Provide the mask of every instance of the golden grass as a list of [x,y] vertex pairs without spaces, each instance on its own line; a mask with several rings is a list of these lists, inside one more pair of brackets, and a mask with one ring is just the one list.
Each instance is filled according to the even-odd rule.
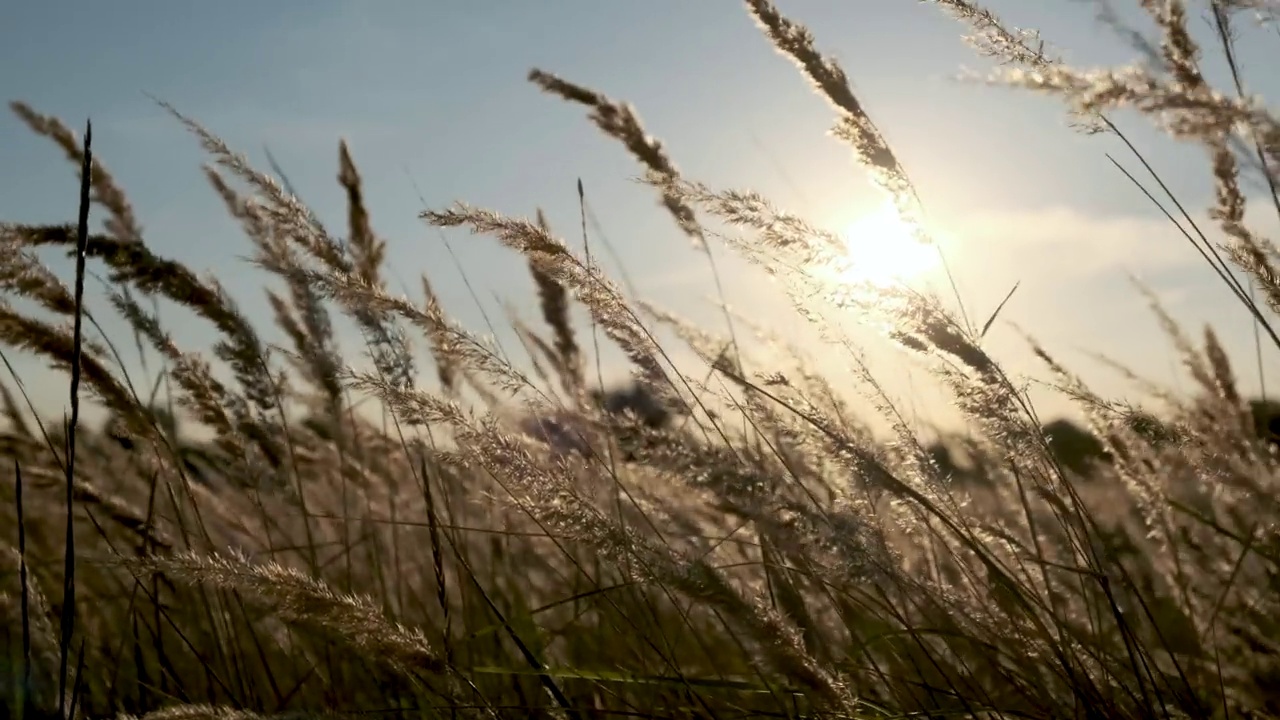
[[[1020,386],[980,344],[983,331],[933,296],[899,287],[838,287],[805,269],[848,261],[838,238],[748,189],[717,190],[684,178],[630,106],[538,69],[529,79],[549,93],[590,108],[590,119],[636,158],[681,229],[708,253],[719,242],[778,277],[800,315],[830,333],[829,312],[858,312],[930,367],[971,423],[972,436],[946,453],[920,439],[855,355],[849,378],[822,377],[797,353],[784,369],[748,361],[729,318],[728,339],[630,297],[545,223],[460,204],[421,215],[428,224],[491,236],[527,260],[550,337],[520,325],[535,374],[448,316],[424,276],[419,301],[390,293],[383,278],[386,242],[375,233],[352,152],[340,143],[337,178],[348,200],[345,235],[333,235],[281,181],[257,170],[202,125],[169,108],[210,154],[207,179],[253,245],[252,261],[284,283],[268,300],[288,347],[273,349],[217,282],[151,250],[122,188],[69,127],[18,102],[13,111],[81,168],[88,203],[107,213],[101,235],[81,227],[0,225],[0,342],[66,368],[114,418],[109,428],[49,427],[3,387],[8,428],[0,443],[14,479],[0,484],[0,700],[11,717],[247,718],[391,715],[421,717],[1278,717],[1280,673],[1280,461],[1213,331],[1194,341],[1156,307],[1197,391],[1170,399],[1163,425],[1095,393],[1037,344],[1033,349],[1090,419],[1095,460],[1064,457],[1065,427],[1044,426]],[[1105,113],[1132,106],[1207,151],[1217,190],[1212,216],[1230,241],[1221,252],[1181,213],[1168,215],[1266,332],[1280,304],[1274,245],[1245,226],[1240,163],[1247,162],[1275,187],[1280,121],[1241,91],[1216,92],[1201,74],[1182,1],[1142,2],[1163,34],[1158,68],[1080,73],[970,1],[934,0],[974,30],[976,47],[1007,65],[993,80],[1060,95],[1089,130],[1118,133]],[[768,0],[746,0],[767,41],[795,63],[836,112],[835,133],[922,236],[909,176],[834,60]],[[110,269],[112,307],[165,362],[156,377],[130,378],[113,344],[97,341],[80,296],[41,263],[37,250],[53,245]],[[666,414],[620,411],[591,389],[571,312],[573,302],[628,356],[640,391]],[[146,301],[169,299],[218,331],[213,358],[230,373],[224,382],[199,350],[178,348]],[[832,389],[852,379],[893,436],[881,443]],[[672,329],[707,366],[697,377],[680,372],[653,333],[658,324]],[[335,312],[356,321],[372,362],[359,369],[333,331]],[[1235,57],[1230,24],[1245,3],[1213,2],[1213,20],[1227,58]],[[561,419],[572,453],[522,429],[541,417]],[[715,231],[703,218],[728,223],[742,236]],[[1263,293],[1260,306],[1228,263]]]

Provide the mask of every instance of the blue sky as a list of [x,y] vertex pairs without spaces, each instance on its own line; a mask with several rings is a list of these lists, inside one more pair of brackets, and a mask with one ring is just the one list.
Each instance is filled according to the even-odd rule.
[[[880,201],[847,150],[825,134],[833,116],[789,63],[772,51],[739,2],[671,0],[432,3],[419,0],[173,3],[156,0],[110,3],[48,1],[10,4],[0,11],[0,90],[79,127],[92,116],[96,151],[131,196],[155,250],[217,275],[250,313],[265,313],[260,277],[240,258],[250,250],[198,171],[203,158],[195,141],[145,94],[162,97],[265,167],[263,148],[269,146],[303,197],[336,231],[346,210],[335,179],[338,138],[347,139],[363,174],[375,228],[391,243],[391,269],[411,289],[428,273],[448,310],[473,329],[485,324],[439,236],[419,222],[419,190],[430,208],[461,200],[518,215],[545,208],[555,228],[577,239],[576,179],[582,178],[595,215],[643,297],[702,322],[715,324],[708,270],[661,209],[622,149],[596,133],[580,109],[539,93],[524,77],[536,66],[632,103],[687,176],[720,187],[753,188],[837,231]],[[1141,275],[1192,332],[1208,320],[1224,335],[1247,385],[1253,382],[1250,325],[1174,231],[1106,159],[1105,152],[1133,165],[1116,140],[1072,133],[1056,100],[955,81],[959,70],[987,66],[962,40],[964,28],[929,4],[901,0],[788,0],[779,7],[813,29],[821,48],[839,57],[862,100],[914,178],[933,229],[945,236],[964,300],[977,316],[989,313],[1016,281],[1022,285],[1004,313],[1108,392],[1127,386],[1089,361],[1088,352],[1105,353],[1160,381],[1172,380],[1170,348],[1127,277]],[[0,219],[28,222],[70,221],[74,213],[75,171],[11,115],[0,113]],[[1077,65],[1126,63],[1135,53],[1098,25],[1084,0],[1001,0],[987,5],[1014,24],[1038,28]],[[451,235],[451,247],[506,344],[500,298],[534,321],[537,313],[523,263],[488,239]],[[1130,122],[1125,126],[1189,207],[1203,209],[1211,197],[1205,157]],[[759,274],[725,257],[728,302],[785,334],[803,335],[797,318]],[[1278,80],[1263,73],[1280,38],[1245,28],[1247,76],[1254,91],[1274,98]],[[1035,370],[1017,333],[1001,325],[990,336],[991,350],[1016,370]],[[922,407],[930,403],[895,355],[876,353],[899,393]],[[62,386],[33,367],[26,384],[56,408]],[[174,321],[177,338],[197,344],[209,338],[196,323]],[[841,358],[825,356],[823,366],[839,373]],[[1211,75],[1222,79],[1220,64],[1209,51]],[[1275,230],[1275,219],[1260,214],[1262,229]],[[1048,415],[1064,407],[1046,396]]]

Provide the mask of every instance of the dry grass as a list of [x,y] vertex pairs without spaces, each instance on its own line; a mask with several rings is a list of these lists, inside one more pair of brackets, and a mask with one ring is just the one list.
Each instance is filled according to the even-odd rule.
[[[747,190],[717,190],[685,179],[629,106],[541,70],[529,78],[545,91],[590,108],[591,120],[635,157],[682,230],[705,250],[719,242],[778,276],[800,314],[826,330],[831,311],[863,313],[930,366],[973,426],[955,465],[916,436],[869,372],[852,357],[854,381],[894,434],[880,443],[834,391],[798,354],[790,365],[750,373],[742,344],[696,327],[630,297],[542,222],[462,205],[422,214],[428,224],[490,235],[528,261],[550,338],[521,325],[533,373],[448,316],[425,277],[419,301],[391,294],[382,278],[386,243],[376,235],[350,148],[339,145],[338,180],[347,195],[347,231],[335,236],[278,180],[258,171],[200,124],[173,111],[209,152],[208,179],[252,244],[254,262],[283,283],[268,296],[286,347],[273,349],[217,283],[151,251],[122,189],[71,129],[18,102],[12,109],[81,168],[85,185],[80,228],[0,224],[0,341],[60,366],[114,417],[106,429],[41,425],[6,387],[1,448],[14,480],[0,484],[0,700],[11,717],[260,718],[377,715],[425,717],[1280,717],[1280,465],[1211,330],[1198,344],[1160,313],[1198,392],[1172,399],[1163,431],[1090,389],[1037,345],[1048,370],[1091,418],[1099,462],[1067,462],[1061,425],[1051,438],[1019,386],[980,345],[981,332],[935,297],[903,288],[834,287],[807,268],[850,262],[837,238]],[[969,1],[934,0],[974,30],[976,47],[1005,64],[996,80],[1062,96],[1085,127],[1118,134],[1105,113],[1134,107],[1180,138],[1206,148],[1218,194],[1211,214],[1229,240],[1220,250],[1183,215],[1169,215],[1267,333],[1280,303],[1276,247],[1245,225],[1242,162],[1276,185],[1280,119],[1238,89],[1217,92],[1200,73],[1182,1],[1142,2],[1163,33],[1156,67],[1085,73],[1060,64],[1034,40]],[[923,237],[909,176],[832,58],[767,0],[747,0],[765,38],[796,65],[836,112],[834,132]],[[165,362],[156,377],[131,377],[82,304],[83,265],[71,290],[40,262],[39,247],[60,246],[110,270],[112,306]],[[591,390],[571,303],[628,356],[648,411],[622,411]],[[171,300],[217,330],[216,368],[197,350],[178,348],[147,304]],[[679,372],[652,333],[657,324],[672,328],[707,365],[697,377]],[[355,360],[334,336],[335,312],[361,329],[370,363]],[[1248,3],[1212,2],[1223,54],[1235,57],[1230,24]],[[87,232],[88,203],[106,214],[102,235]],[[714,230],[702,217],[732,226],[741,236]]]

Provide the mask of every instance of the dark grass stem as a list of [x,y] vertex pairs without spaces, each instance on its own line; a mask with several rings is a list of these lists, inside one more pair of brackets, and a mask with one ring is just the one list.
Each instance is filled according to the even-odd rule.
[[23,481],[20,463],[16,458],[14,462],[15,480],[15,507],[16,513],[19,561],[20,599],[23,669],[21,684],[23,700],[23,717],[33,716],[33,706],[31,694],[32,659],[30,613],[30,590],[26,557],[26,530],[23,495]]
[[87,121],[84,139],[78,217],[74,295],[75,305],[72,358],[70,373],[70,417],[67,425],[66,442],[66,527],[64,561],[64,589],[61,618],[61,634],[59,652],[59,715],[68,718],[66,689],[69,654],[74,631],[75,611],[74,473],[76,454],[76,436],[79,423],[79,388],[81,376],[82,341],[82,325],[84,314],[84,291],[87,250],[89,235],[88,223],[91,200],[92,154],[91,146],[92,134],[91,121]]

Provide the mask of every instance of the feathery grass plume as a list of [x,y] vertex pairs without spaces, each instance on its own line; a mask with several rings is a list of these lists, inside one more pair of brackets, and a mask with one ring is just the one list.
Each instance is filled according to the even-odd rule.
[[[343,247],[349,259],[346,264],[326,263],[335,271],[352,271],[368,286],[381,290],[386,287],[382,274],[386,256],[386,242],[378,237],[373,229],[365,203],[361,176],[352,158],[347,144],[344,139],[339,146],[339,168],[338,181],[346,193],[348,209],[348,237]],[[348,310],[365,333],[374,365],[404,386],[411,384],[415,375],[412,353],[407,338],[392,318],[369,313],[365,307],[348,306]],[[443,387],[452,388],[452,379],[448,369],[450,358],[445,355],[438,335],[432,335],[433,345],[436,351],[437,371]],[[434,296],[423,279],[429,305]]]
[[[510,364],[491,343],[474,335],[444,315],[438,302],[428,301],[424,307],[419,307],[405,297],[392,296],[383,290],[370,287],[358,278],[348,273],[302,269],[308,279],[323,295],[347,306],[362,306],[368,310],[386,316],[397,316],[418,327],[433,343],[433,348],[444,356],[436,360],[447,364],[452,372],[478,371],[512,393],[522,392],[534,385],[520,370]],[[399,381],[400,375],[384,372],[390,379]]]
[[[267,291],[267,298],[277,325],[289,339],[294,350],[287,354],[287,358],[299,374],[325,397],[325,404],[335,411],[341,401],[342,390],[339,380],[339,363],[331,361],[334,355],[324,336],[318,336],[312,331],[315,325],[298,316],[309,315],[315,319],[315,314],[305,312],[306,305],[299,305],[297,293],[291,293],[292,297],[288,299],[273,291]],[[301,288],[303,284],[298,282],[297,287]]]
[[220,138],[196,121],[184,115],[171,105],[162,101],[157,101],[159,105],[174,117],[190,132],[198,138],[203,149],[213,158],[216,165],[239,178],[260,195],[266,214],[282,234],[304,247],[319,260],[332,267],[352,271],[349,259],[341,243],[329,236],[313,214],[299,199],[284,191],[273,178],[252,168],[245,156],[235,152]]
[[1208,88],[1193,88],[1163,79],[1142,68],[1126,68],[1111,70],[1084,71],[1058,66],[1035,71],[1009,70],[991,74],[991,80],[996,83],[1059,95],[1076,111],[1084,114],[1099,113],[1109,109],[1131,107],[1153,118],[1175,139],[1198,141],[1241,129],[1253,132],[1264,147],[1268,159],[1274,162],[1280,153],[1280,122],[1256,97],[1231,98]]
[[1006,64],[1014,64],[1032,68],[1036,68],[1059,63],[1059,59],[1048,54],[1045,44],[1037,30],[1025,30],[1008,26],[994,13],[969,0],[926,0],[940,7],[957,19],[971,26],[975,32],[965,37],[980,54]]
[[823,55],[816,49],[812,35],[807,28],[784,17],[770,0],[746,0],[747,7],[769,39],[780,52],[792,58],[811,81],[818,92],[830,102],[840,116],[832,134],[850,144],[861,164],[869,170],[875,183],[889,195],[899,215],[921,241],[929,240],[921,224],[918,199],[913,186],[895,154],[852,91],[847,75],[834,59]]
[[[267,222],[275,234],[296,244],[324,266],[337,273],[348,274],[358,271],[347,247],[330,236],[315,216],[299,199],[284,191],[271,177],[252,168],[245,157],[232,151],[227,144],[203,126],[177,111],[173,106],[161,101],[160,105],[200,139],[202,147],[212,156],[217,165],[240,179],[257,193],[261,218]],[[408,340],[403,331],[388,317],[371,312],[369,308],[357,304],[343,306],[365,332],[373,360],[380,369],[401,384],[412,384],[415,372]],[[367,262],[373,260],[374,244],[359,251]],[[285,270],[281,266],[258,263],[264,268],[279,273]]]
[[[616,102],[604,95],[538,69],[533,69],[527,77],[544,91],[591,108],[590,119],[607,135],[623,143],[635,158],[651,172],[657,173],[670,180],[679,180],[680,174],[659,141],[647,134],[634,110],[626,104]],[[677,196],[663,193],[663,204],[683,231],[688,235],[697,247],[702,247],[706,241],[692,209]]]
[[459,387],[458,364],[462,357],[460,345],[448,329],[449,324],[437,295],[426,274],[422,274],[421,279],[424,301],[424,316],[433,319],[427,332],[432,348],[437,370],[437,376],[443,390],[447,393],[456,393]]
[[[119,240],[142,240],[142,230],[136,219],[133,209],[126,195],[96,156],[90,162],[91,199],[107,210],[109,215],[104,224],[107,231]],[[10,107],[31,130],[50,139],[62,149],[68,159],[76,165],[78,170],[85,161],[85,152],[73,131],[55,117],[39,113],[25,103],[15,101],[10,103]]]
[[[74,349],[74,340],[67,330],[21,314],[0,303],[0,340],[13,347],[25,349],[49,360],[56,367],[69,371],[75,362]],[[138,418],[133,394],[116,377],[106,363],[91,353],[83,353],[79,360],[83,380],[101,401],[109,408],[129,418]]]
[[[161,295],[189,309],[210,322],[221,332],[222,338],[215,347],[215,355],[231,366],[249,401],[262,412],[275,412],[278,393],[277,382],[266,368],[270,355],[257,333],[216,279],[201,279],[182,263],[157,256],[140,241],[121,240],[101,235],[90,235],[86,248],[87,256],[101,260],[111,269],[110,280],[128,283],[147,295]],[[24,242],[33,246],[73,244],[74,239],[69,229],[57,226],[24,226],[20,230]]]
[[[599,93],[538,69],[530,70],[529,80],[548,92],[591,108],[591,120],[607,135],[621,142],[646,169],[646,173],[657,175],[670,183],[680,180],[680,174],[658,141],[647,135],[633,109],[628,105],[616,102]],[[693,210],[679,196],[663,190],[663,204],[674,218],[679,226],[692,240],[694,247],[705,253],[719,296],[724,297],[723,283],[713,254],[705,239],[705,231],[698,222]],[[586,203],[580,178],[577,185],[582,215],[583,241],[587,242],[586,229]],[[734,332],[731,319],[726,312],[725,317],[731,336]],[[591,260],[588,244],[587,259],[589,265]]]
[[[1197,66],[1199,50],[1187,29],[1185,6],[1182,2],[1156,3],[1145,0],[1141,3],[1163,31],[1161,46],[1158,50],[1137,32],[1123,27],[1109,4],[1102,4],[1100,21],[1118,28],[1153,65],[1163,65],[1182,87],[1210,91]],[[1238,195],[1236,159],[1228,147],[1244,146],[1242,138],[1228,133],[1219,139],[1207,138],[1214,161],[1215,175],[1218,179],[1218,206],[1209,212],[1235,241],[1225,249],[1235,263],[1255,278],[1266,278],[1262,282],[1269,304],[1275,309],[1275,275],[1268,258],[1260,246],[1271,244],[1253,236],[1238,222],[1230,222],[1232,195]],[[1031,70],[1048,69],[1062,65],[1058,59],[1045,56],[1042,43],[1033,48],[1028,41],[1037,41],[1039,37],[1006,29],[994,15],[963,0],[933,0],[951,11],[953,15],[974,25],[978,32],[993,39],[989,53],[1005,64],[1015,64]],[[1154,172],[1120,130],[1099,110],[1072,109],[1072,120],[1088,132],[1110,132],[1121,138],[1150,172]],[[1215,2],[1212,7],[1213,15],[1235,83],[1238,99],[1245,99],[1229,31],[1230,10]],[[1198,252],[1213,265],[1220,277],[1255,316],[1257,322],[1279,343],[1269,323],[1261,317],[1252,299],[1252,291],[1247,298],[1244,289],[1208,256],[1218,254],[1211,247],[1207,250],[1192,240]],[[1275,174],[1260,143],[1255,140],[1256,169],[1262,174],[1274,196],[1276,185]],[[1182,211],[1190,225],[1195,223]]]
[[1000,373],[995,362],[977,343],[940,305],[933,297],[913,290],[894,288],[884,291],[884,298],[901,301],[895,304],[894,311],[898,316],[897,327],[890,330],[888,335],[907,347],[927,354],[935,350],[955,358],[984,378],[995,379]]
[[471,208],[459,202],[451,210],[423,212],[421,217],[431,224],[441,227],[467,226],[473,233],[486,233],[494,236],[504,245],[520,252],[550,277],[567,286],[641,373],[646,383],[657,389],[671,387],[670,383],[659,359],[661,350],[630,308],[618,289],[609,281],[588,270],[561,241],[529,221],[505,217],[491,211]]
[[1225,249],[1227,256],[1239,267],[1251,276],[1261,290],[1271,311],[1280,315],[1280,275],[1275,266],[1280,254],[1272,241],[1253,232],[1244,223],[1246,201],[1239,185],[1239,170],[1235,156],[1223,141],[1215,141],[1210,144],[1213,161],[1213,172],[1215,181],[1216,203],[1210,210],[1210,217],[1217,221],[1232,242]]
[[[607,135],[621,142],[646,169],[646,174],[658,176],[668,183],[678,182],[682,177],[658,140],[647,135],[638,117],[629,105],[616,102],[602,94],[538,69],[532,69],[527,78],[546,92],[557,95],[564,99],[584,105],[592,109],[590,119]],[[681,197],[660,186],[664,205],[680,227],[691,239],[695,248],[703,251],[709,264],[717,291],[723,300],[724,296],[723,284],[714,256],[706,242],[705,231],[699,223],[693,210]],[[586,243],[586,207],[582,181],[578,181],[578,191],[583,213],[583,238]],[[732,320],[726,312],[725,317],[730,334],[734,334]]]
[[1228,404],[1243,410],[1244,404],[1238,390],[1234,374],[1226,352],[1211,326],[1205,326],[1204,333],[1205,356],[1213,379],[1213,386],[1216,391]]
[[356,272],[369,285],[379,287],[383,284],[381,272],[386,253],[386,243],[374,234],[364,202],[360,176],[344,140],[340,142],[339,150],[340,168],[338,179],[347,194],[349,237],[346,245]]
[[[1034,70],[1061,64],[1061,58],[1051,53],[1039,31],[1023,29],[1010,26],[989,10],[969,0],[926,0],[940,7],[954,18],[970,26],[974,32],[964,37],[981,55],[992,59],[1003,65],[1012,65]],[[1079,114],[1073,112],[1070,117],[1070,125],[1087,134],[1119,131],[1104,116],[1091,114]],[[1108,22],[1109,5],[1103,5],[1103,22]],[[1141,35],[1134,35],[1139,45],[1146,44]]]
[[34,300],[47,309],[60,315],[72,316],[75,311],[74,297],[69,289],[32,253],[24,246],[26,227],[0,223],[0,288],[9,293]]
[[[111,278],[114,282],[129,283],[147,295],[161,295],[188,308],[211,322],[223,335],[214,348],[217,357],[230,365],[244,393],[244,397],[231,392],[209,374],[208,367],[183,361],[174,368],[172,376],[192,397],[192,403],[206,421],[214,416],[227,419],[225,424],[217,425],[228,439],[236,434],[253,441],[272,465],[285,454],[265,417],[277,410],[281,390],[279,380],[270,374],[268,352],[252,326],[215,279],[200,280],[183,264],[156,256],[140,241],[123,241],[104,236],[90,236],[86,248],[87,256],[101,258],[112,269]],[[125,316],[140,335],[149,339],[155,349],[176,362],[184,358],[160,328],[159,323],[123,293],[115,292],[111,294],[112,305]],[[27,228],[23,238],[31,245],[66,244],[69,240],[66,230],[58,227]],[[239,444],[230,440],[228,448]],[[123,410],[129,406],[111,407]]]
[[205,167],[206,177],[222,199],[229,213],[241,223],[242,227],[261,255],[273,257],[272,267],[277,267],[289,290],[289,301],[285,300],[272,291],[267,292],[278,326],[290,337],[295,349],[294,364],[305,378],[322,394],[331,415],[338,412],[342,391],[337,375],[343,363],[334,335],[331,318],[320,297],[304,275],[297,271],[296,251],[282,238],[273,232],[273,227],[256,202],[242,196],[224,180],[215,169]]
[[[1237,45],[1237,34],[1233,21],[1238,8],[1232,7],[1232,3],[1211,3],[1213,27],[1218,37],[1222,53],[1227,62],[1237,96],[1245,94],[1245,88]],[[1280,216],[1280,173],[1275,166],[1268,162],[1264,151],[1255,138],[1251,144],[1231,136],[1232,147],[1239,150],[1240,157],[1251,165],[1251,169],[1261,176],[1271,197],[1274,209]]]
[[[1233,242],[1227,249],[1228,256],[1259,283],[1273,311],[1280,307],[1280,279],[1274,266],[1277,250],[1271,241],[1253,234],[1244,224],[1246,199],[1239,186],[1239,169],[1236,155],[1229,145],[1233,128],[1227,126],[1220,132],[1203,138],[1211,154],[1217,202],[1210,210],[1210,217],[1214,219]],[[1178,85],[1191,91],[1214,92],[1203,76],[1198,65],[1200,50],[1189,33],[1185,4],[1179,0],[1160,2],[1145,0],[1143,6],[1162,30],[1161,52],[1166,68]],[[1265,169],[1267,163],[1264,153],[1260,159]],[[1273,173],[1268,173],[1268,179],[1274,183]]]
[[410,426],[456,425],[467,421],[463,409],[453,400],[439,397],[430,393],[413,388],[403,388],[395,385],[377,374],[351,371],[348,376],[348,381],[353,389],[371,392],[386,402],[400,421]]
[[1189,88],[1205,86],[1205,81],[1198,67],[1200,51],[1190,34],[1187,24],[1186,4],[1181,0],[1141,0],[1141,4],[1162,31],[1161,52],[1166,68],[1177,82]]
[[[1038,37],[1028,38],[1025,33],[1008,30],[992,13],[977,8],[966,0],[931,0],[962,20],[970,21],[981,34],[990,35],[995,41],[992,45],[994,56],[1003,63],[1021,65],[1026,72],[1004,73],[1004,82],[1067,94],[1073,105],[1071,114],[1085,116],[1084,129],[1093,132],[1107,131],[1125,137],[1101,112],[1107,106],[1134,105],[1154,115],[1174,113],[1184,108],[1203,113],[1207,87],[1196,66],[1198,49],[1186,29],[1185,5],[1181,2],[1154,2],[1143,0],[1141,4],[1156,21],[1163,32],[1161,47],[1157,50],[1138,34],[1129,32],[1136,46],[1153,62],[1163,64],[1175,77],[1175,86],[1171,88],[1155,83],[1149,74],[1135,70],[1107,73],[1078,73],[1063,66],[1060,60],[1043,55],[1043,46],[1034,49],[1027,41],[1038,41]],[[1185,129],[1188,117],[1173,117],[1174,122],[1163,123],[1178,136],[1204,135],[1206,127],[1221,126],[1222,120],[1201,119]],[[1236,110],[1247,116],[1259,110],[1266,115],[1253,99],[1245,97],[1242,87],[1237,83],[1238,102]],[[1221,3],[1213,2],[1214,15],[1224,30],[1227,14]],[[1265,174],[1270,173],[1266,153],[1258,146],[1259,169]],[[1108,8],[1104,8],[1103,21],[1117,24]],[[1222,96],[1210,91],[1206,101],[1211,103]],[[1196,92],[1186,92],[1179,103],[1178,91],[1194,88]],[[1237,69],[1230,57],[1234,76]],[[1090,83],[1097,85],[1090,91]]]
[[338,639],[363,656],[410,676],[447,675],[452,671],[419,629],[403,626],[387,619],[372,600],[364,596],[339,593],[321,581],[292,568],[272,562],[258,564],[241,554],[200,553],[185,551],[171,555],[119,560],[138,575],[159,571],[177,580],[243,592],[256,602],[270,608],[285,621]]
[[822,266],[834,264],[847,253],[846,246],[836,234],[816,226],[799,216],[779,208],[762,195],[753,191],[733,189],[714,191],[703,183],[669,178],[650,172],[645,180],[723,220],[733,225],[748,227],[757,230],[767,249],[786,251],[796,266]]
[[[113,306],[143,338],[172,363],[168,375],[184,393],[175,399],[213,432],[218,447],[234,462],[243,482],[254,485],[273,476],[270,468],[280,457],[274,440],[265,428],[257,426],[251,417],[244,400],[233,393],[214,377],[209,363],[197,355],[180,350],[153,314],[145,310],[130,296],[120,292],[112,292],[109,297]],[[151,426],[145,423],[139,434],[151,436]],[[137,412],[131,405],[128,410]]]
[[[228,408],[232,403],[231,394],[209,371],[207,362],[193,354],[181,351],[162,325],[157,315],[143,308],[132,295],[121,292],[111,292],[108,297],[116,311],[165,358],[173,362],[175,366],[172,376],[187,393],[186,399],[194,403],[189,409],[196,410],[206,423],[214,416],[227,418],[225,423],[212,423],[211,427],[231,433],[233,424],[228,415]],[[200,398],[209,404],[208,413],[199,411]],[[198,390],[201,386],[209,387],[208,393]],[[184,382],[184,377],[190,378],[193,382]],[[185,373],[181,369],[185,366],[190,370]]]
[[738,190],[713,191],[701,183],[682,181],[675,182],[650,174],[645,181],[662,185],[708,213],[733,225],[752,229],[757,235],[750,239],[728,234],[709,233],[727,244],[745,259],[773,277],[782,285],[794,308],[804,319],[814,324],[825,341],[840,347],[842,334],[825,314],[826,310],[857,310],[882,322],[883,327],[895,327],[901,314],[884,288],[866,283],[832,282],[831,278],[843,278],[846,269],[856,267],[857,259],[850,257],[844,244],[835,234],[815,226],[796,215],[779,209],[758,193]]
[[[1027,85],[1028,76],[1038,77],[1029,86],[1041,88],[1054,86],[1073,100],[1073,112],[1087,112],[1135,150],[1122,133],[1100,110],[1111,105],[1137,104],[1140,110],[1160,117],[1172,135],[1205,143],[1213,159],[1218,201],[1209,214],[1218,221],[1232,240],[1225,253],[1241,268],[1260,281],[1272,310],[1276,307],[1276,276],[1267,252],[1272,243],[1250,233],[1242,224],[1244,203],[1238,185],[1238,162],[1231,148],[1242,144],[1241,135],[1234,134],[1239,119],[1211,117],[1216,110],[1201,107],[1223,97],[1208,85],[1196,65],[1199,50],[1187,30],[1185,8],[1179,1],[1165,4],[1143,2],[1164,33],[1159,51],[1141,42],[1146,54],[1172,74],[1174,82],[1159,86],[1168,99],[1152,104],[1159,79],[1139,69],[1088,75],[1054,65],[1032,67],[1074,77],[1046,83],[1036,73],[1024,74],[1013,83]],[[1198,250],[1277,344],[1280,340],[1238,281],[1227,274],[1214,248],[1204,248],[1188,235]],[[1257,100],[1245,96],[1234,58],[1227,23],[1227,14],[1215,5],[1214,15],[1236,86],[1237,108],[1257,108]],[[1250,128],[1255,146],[1258,168],[1275,195],[1276,177],[1256,128]],[[1203,116],[1189,121],[1185,115],[1175,115],[1186,106]],[[1123,87],[1125,74],[1136,78],[1130,87]],[[1268,115],[1264,107],[1258,113],[1266,124]],[[1087,87],[1091,80],[1104,77],[1092,89]],[[1065,85],[1074,85],[1075,93],[1061,89]],[[1183,211],[1184,218],[1194,227],[1194,221]],[[1139,159],[1154,174],[1140,154]],[[1140,104],[1145,97],[1149,105]]]
[[857,309],[891,317],[877,288],[833,283],[824,275],[842,276],[841,270],[857,262],[834,234],[818,228],[795,215],[779,210],[757,193],[737,190],[714,191],[700,183],[670,180],[650,173],[645,180],[679,194],[708,213],[734,225],[750,228],[758,234],[754,239],[735,235],[709,232],[780,283],[796,311],[806,320],[814,324],[826,340],[838,345],[839,332],[821,311],[829,309]]
[[[570,321],[568,297],[563,286],[544,272],[533,262],[529,260],[529,270],[535,284],[543,318],[553,333],[558,369],[566,391],[573,392],[581,388],[583,382],[580,350]],[[544,213],[540,208],[537,213],[537,224],[547,235],[552,233]]]

